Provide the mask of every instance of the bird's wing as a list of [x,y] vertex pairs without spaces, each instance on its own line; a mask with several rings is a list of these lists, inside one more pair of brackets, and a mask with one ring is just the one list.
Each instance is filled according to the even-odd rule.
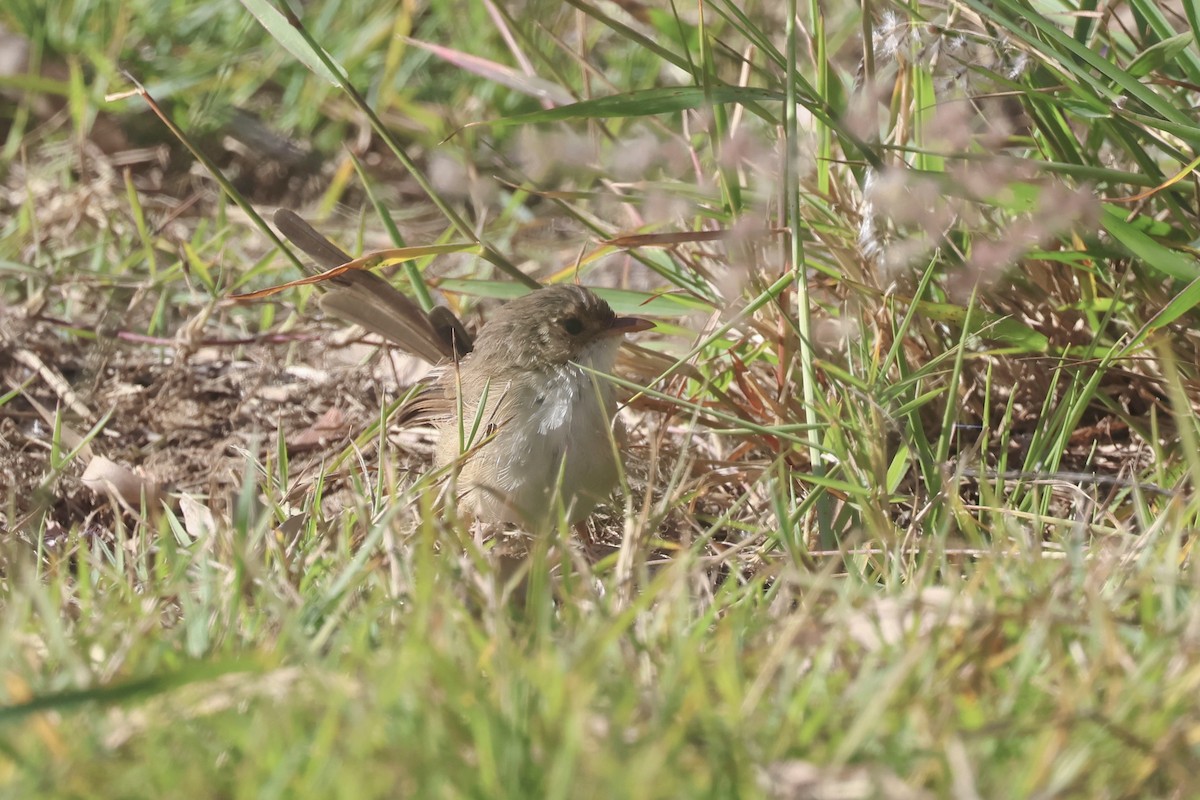
[[438,427],[453,417],[456,410],[452,395],[447,394],[447,389],[439,375],[422,382],[421,388],[399,409],[396,418],[398,424],[405,427],[428,425]]

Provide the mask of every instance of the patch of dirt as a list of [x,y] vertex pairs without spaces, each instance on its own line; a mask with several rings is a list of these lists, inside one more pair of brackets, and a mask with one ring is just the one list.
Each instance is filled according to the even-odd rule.
[[[29,540],[40,530],[99,529],[115,534],[121,507],[108,494],[81,481],[91,459],[105,458],[136,476],[148,490],[152,486],[170,501],[184,494],[198,498],[216,514],[226,514],[250,471],[275,462],[281,435],[289,454],[288,473],[294,485],[303,483],[314,468],[346,449],[354,436],[379,419],[379,409],[399,388],[391,361],[367,356],[372,350],[359,344],[337,345],[332,337],[297,334],[272,341],[200,344],[192,349],[172,342],[93,340],[75,335],[53,322],[25,317],[19,310],[0,307],[0,378],[5,392],[20,390],[0,410],[0,526]],[[404,466],[422,470],[429,460],[419,437],[405,437],[417,447],[396,459]],[[322,492],[327,512],[339,504],[337,479]],[[74,459],[63,459],[84,437],[89,439]],[[337,474],[346,478],[358,462]]]

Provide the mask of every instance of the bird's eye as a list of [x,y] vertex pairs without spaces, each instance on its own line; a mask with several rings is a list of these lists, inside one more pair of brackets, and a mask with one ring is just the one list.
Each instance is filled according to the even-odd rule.
[[573,316],[562,319],[562,326],[567,333],[573,336],[580,334],[583,329],[583,324],[579,318]]

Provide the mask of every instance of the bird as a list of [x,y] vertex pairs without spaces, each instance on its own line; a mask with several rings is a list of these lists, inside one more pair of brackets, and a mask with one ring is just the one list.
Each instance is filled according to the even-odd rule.
[[[624,335],[653,329],[653,323],[643,318],[619,315],[594,291],[572,283],[544,286],[501,306],[473,338],[451,311],[440,306],[427,314],[413,301],[375,274],[353,269],[336,277],[320,302],[323,309],[384,336],[403,349],[438,367],[399,413],[402,424],[430,424],[437,432],[434,465],[448,470],[459,516],[485,523],[510,523],[532,527],[552,526],[561,516],[569,525],[583,521],[608,497],[618,480],[624,432],[617,410],[613,385],[601,376],[612,372]],[[281,208],[274,217],[279,231],[326,269],[353,260],[294,213]]]

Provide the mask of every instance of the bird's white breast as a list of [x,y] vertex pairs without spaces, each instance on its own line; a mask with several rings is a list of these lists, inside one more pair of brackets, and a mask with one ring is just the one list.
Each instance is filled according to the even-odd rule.
[[612,440],[613,413],[612,386],[603,378],[586,371],[579,364],[601,372],[611,372],[620,341],[614,337],[599,340],[581,354],[579,362],[556,366],[533,381],[522,381],[520,388],[509,386],[505,418],[493,440],[485,445],[476,457],[493,461],[496,493],[481,493],[476,500],[495,509],[495,503],[502,500],[528,519],[543,518],[550,511],[555,489],[564,507],[572,510],[571,519],[580,519],[611,491],[617,476]]

